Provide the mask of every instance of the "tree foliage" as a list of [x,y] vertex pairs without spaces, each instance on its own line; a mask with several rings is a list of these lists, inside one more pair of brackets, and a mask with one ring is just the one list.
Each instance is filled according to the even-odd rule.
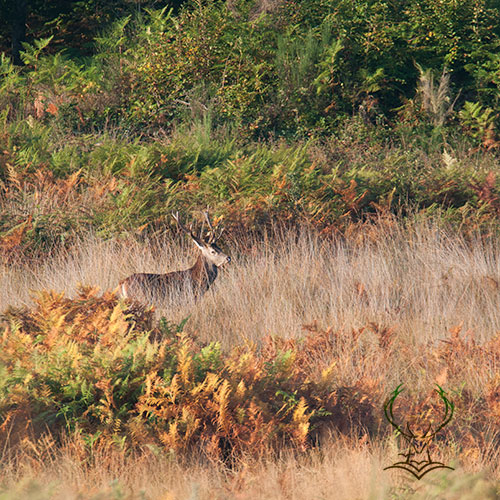
[[[17,249],[35,251],[68,241],[79,232],[94,228],[103,236],[159,226],[170,209],[192,210],[210,202],[221,216],[259,228],[273,218],[286,222],[308,222],[326,231],[345,228],[350,221],[365,220],[381,207],[406,212],[416,209],[444,213],[446,218],[475,228],[498,220],[498,162],[491,160],[498,150],[499,48],[498,0],[420,2],[292,0],[189,1],[177,10],[161,3],[90,2],[53,3],[54,12],[40,22],[39,37],[25,44],[20,54],[24,66],[14,65],[6,54],[0,56],[0,228],[2,252],[10,256]],[[488,155],[488,166],[479,166],[473,154],[480,151]],[[35,206],[31,201],[40,196],[49,201]],[[40,7],[32,0],[30,16]],[[469,151],[460,158],[453,149]]]
[[[452,90],[461,103],[465,100],[492,107],[498,103],[498,51],[499,43],[498,0],[422,2],[418,1],[392,2],[385,0],[339,0],[331,3],[321,0],[267,2],[240,0],[233,2],[191,1],[177,12],[157,2],[132,3],[116,0],[109,2],[95,0],[83,2],[55,2],[43,19],[43,29],[38,30],[39,38],[53,37],[46,51],[58,59],[59,70],[78,61],[74,59],[77,54],[93,54],[73,77],[87,79],[86,96],[72,95],[71,105],[82,110],[83,120],[108,123],[111,118],[125,120],[136,127],[165,128],[188,117],[210,114],[217,123],[235,125],[244,133],[260,136],[329,133],[339,127],[339,118],[361,111],[371,122],[394,121],[397,108],[406,110],[415,96],[420,69],[437,73],[447,72]],[[41,7],[34,0],[29,5],[31,15],[41,17]],[[25,60],[29,67],[25,72],[28,81],[35,77],[28,69],[41,69]],[[106,106],[95,106],[95,100],[106,102]]]

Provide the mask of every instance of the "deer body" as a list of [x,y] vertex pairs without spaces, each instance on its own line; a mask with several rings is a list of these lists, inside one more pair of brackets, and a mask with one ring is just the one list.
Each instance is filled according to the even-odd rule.
[[131,275],[119,283],[119,291],[122,297],[135,300],[144,303],[153,303],[184,294],[193,295],[195,299],[199,298],[207,291],[218,275],[218,268],[231,260],[215,243],[217,239],[207,212],[205,216],[211,229],[210,238],[196,237],[191,231],[184,228],[175,214],[174,217],[183,231],[189,234],[200,251],[198,258],[192,267],[186,270],[176,271],[165,274],[139,273]]

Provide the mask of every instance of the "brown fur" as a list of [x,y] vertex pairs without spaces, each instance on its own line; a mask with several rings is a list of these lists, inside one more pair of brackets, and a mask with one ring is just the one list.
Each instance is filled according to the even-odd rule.
[[169,294],[184,293],[192,294],[197,298],[207,291],[217,277],[218,273],[217,266],[209,262],[200,254],[192,267],[188,269],[164,274],[140,273],[134,274],[123,280],[119,284],[119,288],[121,295],[125,298],[131,298],[141,301],[154,302],[168,298]]
[[132,299],[144,303],[155,303],[184,294],[193,295],[195,299],[200,297],[207,291],[218,275],[218,267],[230,261],[230,257],[223,253],[221,249],[215,244],[213,233],[211,238],[204,240],[195,236],[181,225],[179,226],[190,235],[200,252],[199,256],[192,267],[185,270],[172,272],[165,274],[139,273],[131,275],[119,283],[119,290],[122,297]]

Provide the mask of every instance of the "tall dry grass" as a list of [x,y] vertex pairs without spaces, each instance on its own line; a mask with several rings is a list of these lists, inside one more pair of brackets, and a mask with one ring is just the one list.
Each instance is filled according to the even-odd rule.
[[[404,347],[398,360],[400,365],[384,376],[390,386],[398,383],[402,373],[424,387],[429,382],[424,373],[417,375],[420,368],[414,356],[416,346],[437,345],[457,328],[477,342],[484,342],[500,331],[500,243],[497,238],[468,240],[451,233],[430,222],[417,222],[404,225],[389,219],[374,225],[355,229],[350,236],[335,240],[325,239],[308,230],[297,232],[278,232],[268,239],[242,244],[237,241],[226,241],[225,249],[234,259],[222,271],[211,289],[197,303],[182,296],[175,303],[157,304],[157,314],[177,324],[189,317],[185,329],[204,342],[219,341],[226,350],[236,344],[259,341],[265,334],[294,338],[304,336],[304,326],[316,322],[319,328],[347,331],[368,326],[376,333],[364,341],[368,354],[373,351],[373,362],[361,365],[354,355],[345,356],[341,382],[350,383],[361,375],[379,377],[385,361],[374,353],[378,335],[388,330]],[[94,285],[104,289],[115,289],[120,280],[135,272],[161,273],[189,267],[195,260],[197,251],[193,244],[180,236],[142,242],[119,240],[104,241],[91,235],[73,247],[35,266],[0,267],[0,303],[2,307],[30,303],[36,290],[51,289],[73,295],[78,284]],[[500,369],[497,365],[485,367],[480,373],[471,365],[469,382],[478,389]]]
[[[219,463],[193,459],[188,462],[178,461],[167,455],[149,451],[137,456],[128,456],[115,452],[97,452],[89,465],[79,459],[79,442],[70,439],[61,447],[56,448],[50,438],[36,445],[27,446],[20,460],[7,464],[0,475],[0,499],[5,500],[78,500],[82,499],[97,500],[181,499],[198,500],[257,499],[296,500],[307,499],[362,500],[412,499],[467,500],[491,500],[499,498],[490,475],[496,464],[479,460],[465,468],[458,466],[455,471],[435,471],[418,482],[398,471],[384,471],[384,467],[393,462],[397,450],[392,440],[376,444],[360,440],[336,438],[330,441],[322,448],[300,456],[287,452],[278,457],[257,460],[243,457],[236,468],[230,469]],[[438,457],[456,466],[450,451]]]
[[[0,474],[0,499],[30,498],[343,498],[497,498],[499,470],[498,434],[484,427],[484,421],[496,415],[494,389],[490,390],[491,406],[486,406],[487,389],[500,373],[498,358],[488,355],[488,345],[500,332],[500,242],[496,237],[465,239],[429,222],[397,223],[389,219],[376,225],[356,228],[346,238],[325,239],[310,231],[278,232],[265,240],[246,242],[226,241],[226,250],[234,258],[199,302],[187,301],[157,305],[157,314],[177,323],[187,317],[186,329],[203,341],[219,340],[226,349],[245,342],[257,342],[267,334],[299,339],[304,333],[304,326],[316,322],[318,329],[329,327],[340,332],[331,348],[342,352],[334,375],[337,386],[362,384],[380,394],[380,409],[384,398],[401,382],[425,396],[437,382],[456,391],[468,391],[471,399],[466,408],[457,408],[455,421],[459,439],[468,440],[442,444],[442,459],[458,468],[456,472],[434,472],[418,483],[401,474],[382,470],[396,460],[398,450],[392,437],[370,442],[354,437],[326,439],[321,448],[301,456],[286,453],[279,457],[244,462],[232,471],[221,464],[194,460],[183,462],[165,453],[146,453],[140,457],[108,453],[89,464],[80,461],[71,443],[55,452],[29,451],[15,460],[6,456]],[[188,267],[195,259],[196,251],[185,239],[158,239],[145,242],[110,240],[89,236],[74,247],[34,266],[0,267],[0,306],[29,304],[34,290],[53,289],[73,295],[79,282],[112,290],[123,277],[135,272],[163,272]],[[475,398],[484,398],[482,428],[470,427]],[[321,366],[324,360],[316,359],[310,361]],[[454,359],[454,345],[461,347]]]
[[[462,324],[463,330],[471,330],[478,341],[484,341],[500,330],[500,243],[497,238],[465,240],[430,223],[417,223],[406,226],[388,222],[356,231],[345,239],[326,240],[307,230],[297,233],[282,232],[264,241],[254,241],[248,246],[226,241],[225,249],[233,256],[232,263],[223,269],[212,288],[198,303],[160,304],[157,313],[177,322],[188,316],[187,328],[198,333],[203,340],[221,340],[226,347],[242,340],[256,340],[269,333],[286,337],[302,336],[302,325],[316,321],[322,326],[349,330],[372,322],[380,325],[397,327],[398,334],[414,344],[442,339],[452,327]],[[72,248],[34,266],[0,267],[0,303],[2,307],[29,303],[33,290],[52,289],[73,295],[78,283],[98,286],[102,289],[114,289],[122,278],[135,272],[166,272],[188,267],[195,261],[197,250],[182,237],[143,242],[110,240],[104,241],[90,235]]]

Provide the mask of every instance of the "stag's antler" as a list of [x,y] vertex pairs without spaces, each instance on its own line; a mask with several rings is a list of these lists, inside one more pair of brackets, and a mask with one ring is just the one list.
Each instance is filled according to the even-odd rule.
[[193,239],[196,241],[199,241],[199,238],[195,236],[193,232],[192,231],[192,223],[190,226],[188,230],[182,223],[179,217],[179,213],[178,211],[174,213],[172,211],[172,216],[177,223],[179,228]]
[[210,219],[209,213],[208,209],[203,212],[204,215],[210,230],[209,235],[208,243],[211,244],[215,243],[219,240],[221,236],[224,231],[224,227],[220,230],[218,236],[216,229],[215,230]]
[[221,229],[217,235],[217,230],[213,227],[208,210],[203,211],[203,214],[207,224],[208,224],[209,230],[205,238],[203,235],[203,230],[205,221],[203,221],[200,230],[199,236],[196,236],[193,232],[192,227],[192,223],[188,230],[182,223],[179,217],[179,212],[172,213],[172,216],[177,223],[180,229],[187,234],[197,242],[201,242],[203,241],[208,244],[213,244],[217,242],[220,238],[224,231],[224,228]]

